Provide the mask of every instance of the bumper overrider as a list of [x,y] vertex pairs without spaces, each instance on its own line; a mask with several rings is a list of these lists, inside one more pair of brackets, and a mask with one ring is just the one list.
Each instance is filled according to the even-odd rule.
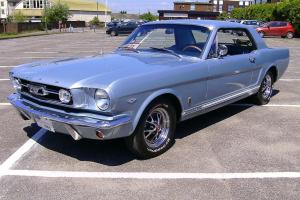
[[74,140],[79,140],[83,138],[102,140],[118,138],[125,137],[129,136],[132,132],[132,128],[131,117],[127,115],[106,116],[80,112],[68,112],[61,110],[56,109],[49,107],[42,106],[22,98],[20,96],[18,93],[12,93],[8,98],[9,102],[18,110],[21,115],[23,119],[30,119],[36,122],[40,126],[53,132],[57,132],[71,135]]

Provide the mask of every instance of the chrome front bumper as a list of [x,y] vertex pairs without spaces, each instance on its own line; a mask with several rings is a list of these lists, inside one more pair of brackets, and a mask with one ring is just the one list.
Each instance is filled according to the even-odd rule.
[[[27,100],[21,98],[19,94],[15,93],[8,97],[9,102],[19,111],[23,119],[31,119],[35,121],[38,119],[46,119],[51,121],[53,125],[55,132],[58,132],[71,135],[76,141],[82,138],[97,139],[111,139],[125,137],[129,136],[132,132],[132,125],[130,116],[126,115],[108,116],[98,115],[89,113],[77,112],[65,112],[65,111],[43,106],[37,104]],[[95,134],[100,131],[103,135],[103,138],[101,138]]]

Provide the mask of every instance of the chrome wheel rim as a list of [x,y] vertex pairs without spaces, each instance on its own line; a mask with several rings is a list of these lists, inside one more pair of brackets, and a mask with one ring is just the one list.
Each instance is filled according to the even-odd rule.
[[264,34],[265,33],[261,32],[259,33],[261,37],[264,37]]
[[291,39],[293,36],[293,34],[292,33],[288,33],[287,36],[287,38]]
[[164,144],[168,137],[169,132],[170,128],[170,118],[168,112],[163,108],[154,108],[149,114],[146,119],[145,125],[144,128],[144,137],[147,145],[151,148],[157,148],[163,144]]
[[272,79],[270,75],[266,75],[266,76],[263,81],[262,88],[262,94],[264,99],[269,99],[271,97],[273,89],[272,86]]

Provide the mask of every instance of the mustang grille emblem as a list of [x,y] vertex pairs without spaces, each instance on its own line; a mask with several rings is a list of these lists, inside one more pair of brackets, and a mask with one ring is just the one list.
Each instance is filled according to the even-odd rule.
[[35,95],[44,96],[48,95],[48,91],[44,88],[46,87],[33,85],[28,85],[29,91],[31,93]]

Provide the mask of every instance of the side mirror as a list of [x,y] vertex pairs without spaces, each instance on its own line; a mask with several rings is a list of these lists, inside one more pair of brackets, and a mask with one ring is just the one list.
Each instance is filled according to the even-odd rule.
[[218,49],[218,57],[220,58],[226,56],[228,53],[228,49],[226,45],[220,45]]

